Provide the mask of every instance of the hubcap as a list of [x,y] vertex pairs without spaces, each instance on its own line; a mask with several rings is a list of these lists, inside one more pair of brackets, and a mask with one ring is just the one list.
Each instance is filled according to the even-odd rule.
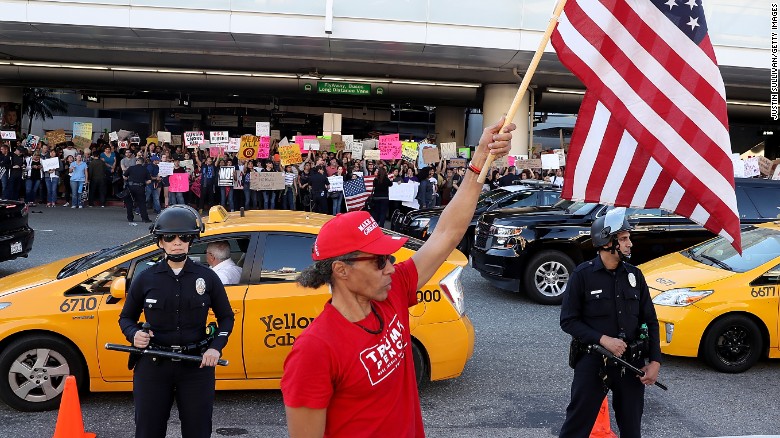
[[534,275],[534,280],[537,290],[543,295],[550,297],[556,297],[561,295],[564,291],[569,277],[569,273],[566,267],[561,263],[554,261],[548,261],[539,266]]
[[749,339],[748,331],[745,327],[734,325],[727,328],[720,337],[716,340],[716,351],[720,359],[727,364],[738,364],[745,361],[751,353],[752,346]]
[[11,365],[8,375],[9,386],[16,396],[23,400],[30,402],[42,402],[47,401],[61,394],[64,388],[65,379],[70,373],[69,365],[61,354],[51,349],[40,348],[27,351],[18,356]]

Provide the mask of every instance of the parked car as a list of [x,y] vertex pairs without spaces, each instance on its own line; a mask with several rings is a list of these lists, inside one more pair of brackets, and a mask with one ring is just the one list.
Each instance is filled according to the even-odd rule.
[[[470,252],[473,267],[496,287],[516,292],[523,291],[533,300],[545,304],[560,304],[570,273],[576,265],[596,255],[590,237],[590,227],[594,219],[606,213],[606,205],[562,200],[552,207],[528,207],[485,212],[478,221],[474,243]],[[669,253],[681,250],[713,237],[712,233],[688,219],[660,209],[642,209],[628,208],[627,213],[634,228],[631,237],[633,244],[631,264],[639,264]],[[777,218],[780,213],[780,181],[753,179],[736,179],[737,202],[741,223],[745,225],[766,222]]]
[[[74,375],[80,387],[94,391],[131,391],[133,373],[127,369],[127,354],[102,348],[107,343],[128,344],[118,325],[118,318],[124,304],[126,288],[138,274],[161,260],[163,255],[151,236],[145,236],[127,243],[89,254],[71,257],[5,277],[0,288],[0,398],[12,408],[29,411],[57,408],[67,375]],[[230,340],[222,355],[231,365],[216,368],[216,389],[274,389],[279,387],[284,362],[295,340],[319,313],[330,296],[328,286],[315,290],[302,288],[294,282],[300,272],[312,263],[311,254],[313,243],[320,228],[331,216],[293,211],[250,211],[243,217],[217,206],[211,210],[205,233],[193,243],[188,257],[196,261],[204,261],[207,243],[224,240],[230,244],[232,258],[242,269],[240,284],[225,286],[237,319]],[[455,250],[427,284],[417,292],[420,304],[409,309],[414,363],[419,381],[449,379],[460,375],[473,352],[475,331],[465,312],[460,275],[468,260]],[[399,261],[411,257],[423,242],[411,238],[395,255]]]
[[[548,184],[524,185],[514,185],[498,188],[491,191],[482,193],[477,204],[475,213],[467,231],[458,247],[461,252],[468,256],[471,247],[478,218],[483,213],[502,208],[513,208],[527,206],[547,206],[554,205],[560,198],[560,188],[554,187]],[[397,210],[391,218],[391,229],[400,233],[423,240],[427,239],[434,230],[444,207],[435,207],[410,211],[405,214]]]
[[0,199],[0,262],[11,260],[21,257],[26,257],[32,249],[34,238],[34,231],[28,224],[29,207],[23,202]]
[[645,275],[656,310],[659,322],[662,353],[676,356],[702,357],[706,363],[718,371],[732,373],[742,372],[753,366],[761,357],[780,358],[780,221],[742,228],[742,255],[738,254],[726,239],[718,237],[685,250],[667,255],[639,266]]

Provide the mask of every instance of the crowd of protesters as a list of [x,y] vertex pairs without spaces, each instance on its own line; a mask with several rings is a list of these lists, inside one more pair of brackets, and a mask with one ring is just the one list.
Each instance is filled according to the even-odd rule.
[[[229,211],[242,208],[246,210],[265,209],[303,210],[331,214],[345,211],[344,191],[331,190],[328,177],[340,176],[346,181],[361,176],[376,175],[368,208],[380,224],[402,203],[389,200],[389,188],[393,183],[420,182],[417,199],[421,208],[446,205],[457,192],[465,171],[464,167],[450,168],[445,160],[419,169],[415,161],[397,160],[354,160],[349,152],[310,151],[302,156],[302,164],[280,166],[277,141],[272,142],[269,159],[241,160],[233,153],[212,157],[208,150],[190,149],[164,143],[143,145],[132,143],[123,148],[115,141],[111,142],[101,139],[80,151],[70,141],[52,146],[42,143],[31,149],[9,140],[0,145],[0,172],[2,176],[2,195],[4,199],[23,200],[32,206],[45,203],[48,208],[59,204],[69,208],[104,207],[109,199],[122,199],[127,207],[128,221],[132,224],[137,213],[143,221],[150,221],[147,208],[158,214],[162,209],[175,204],[189,204],[202,212],[219,203]],[[509,168],[493,169],[488,173],[484,189],[488,190],[532,179],[548,181],[557,186],[562,186],[563,176],[562,170],[542,174],[540,170]],[[283,172],[284,190],[254,190],[250,183],[252,172]],[[188,191],[170,191],[169,176],[159,176],[159,162],[173,162],[173,173],[188,173]],[[229,185],[219,185],[220,169],[232,168]],[[58,166],[45,171],[41,159],[58,159]]]

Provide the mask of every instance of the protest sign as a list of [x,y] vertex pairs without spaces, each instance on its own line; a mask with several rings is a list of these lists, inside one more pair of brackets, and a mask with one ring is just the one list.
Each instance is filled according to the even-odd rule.
[[343,183],[344,181],[343,176],[336,175],[332,175],[334,176],[328,177],[329,184],[330,186],[329,190],[330,192],[334,192],[343,191]]
[[423,148],[422,153],[423,151],[423,160],[425,164],[434,164],[440,162],[439,152],[438,148],[434,147],[430,147],[428,148]]
[[733,165],[734,171],[734,178],[746,178],[745,163],[742,159],[741,161],[739,154],[732,154],[731,157]]
[[559,159],[559,167],[564,167],[566,164],[566,154],[564,150],[565,149],[554,149],[554,152],[558,155]]
[[239,138],[229,138],[228,144],[225,150],[230,153],[235,153],[239,152],[240,148],[240,143],[241,139]]
[[331,140],[330,136],[321,136],[323,137],[318,137],[317,139],[319,143],[319,150],[330,151],[331,149]]
[[299,145],[295,144],[279,147],[279,152],[281,159],[281,163],[283,166],[302,163],[303,161],[302,159]]
[[776,165],[774,173],[772,177],[773,180],[780,180],[780,164],[779,164],[777,165]]
[[206,140],[204,140],[201,144],[197,146],[198,149],[204,151],[212,147],[210,141]]
[[258,149],[257,158],[264,159],[269,158],[271,138],[268,136],[259,137],[259,142]]
[[316,139],[305,139],[307,140],[303,140],[303,151],[316,151],[320,150],[320,142]]
[[454,159],[448,160],[447,167],[450,168],[466,167],[466,161],[468,160],[461,158],[458,158]]
[[394,201],[410,202],[414,199],[415,193],[415,185],[408,183],[404,183],[400,184],[392,184],[389,188],[389,200]]
[[239,159],[253,159],[257,156],[257,152],[259,145],[259,141],[258,137],[248,134],[242,136],[240,140],[239,154],[238,155]]
[[450,159],[457,158],[456,143],[454,142],[447,143],[442,143],[439,145],[441,152],[441,157],[444,159]]
[[365,160],[379,160],[381,155],[380,151],[378,150],[364,150],[363,152],[363,156]]
[[193,148],[202,144],[205,142],[205,137],[203,131],[185,131],[184,134],[184,144],[188,147]]
[[91,142],[93,130],[93,126],[91,122],[73,122],[73,137],[82,137],[87,139]]
[[270,122],[256,122],[256,134],[254,134],[258,137],[270,137],[271,133],[270,132]]
[[508,166],[515,166],[516,158],[515,156],[507,156],[507,162]]
[[140,137],[138,136],[133,136],[129,137],[130,144],[140,144]]
[[253,169],[250,173],[250,189],[255,191],[260,190],[261,185],[260,182],[260,173],[254,170]]
[[560,165],[559,164],[559,158],[558,154],[541,154],[542,169],[559,169]]
[[250,176],[250,189],[255,190],[282,190],[285,188],[284,181],[284,172],[255,172],[258,176],[256,180],[257,182],[253,188],[252,181]]
[[372,139],[365,139],[367,140],[363,140],[364,148],[362,149],[367,150],[373,150],[378,148],[378,140]]
[[129,142],[126,140],[120,140],[118,143],[118,148],[121,149],[127,149],[129,146]]
[[87,138],[79,136],[74,136],[72,140],[77,149],[82,150],[86,148],[89,148],[91,144],[91,140]]
[[229,135],[228,131],[210,131],[210,143],[215,144],[225,144],[229,143]]
[[358,177],[362,178],[364,175],[362,171],[353,171],[352,174]]
[[773,162],[774,161],[770,160],[764,156],[759,156],[758,158],[759,170],[761,174],[762,175],[764,175],[768,176],[772,174],[771,173]]
[[270,136],[272,139],[281,140],[281,137],[280,130],[270,130]]
[[171,144],[174,146],[181,146],[182,144],[182,135],[172,135],[171,138]]
[[109,133],[109,141],[118,141],[119,139],[118,133],[115,131]]
[[467,147],[463,148],[458,148],[458,156],[461,158],[467,159],[471,158],[471,149]]
[[363,157],[363,152],[364,144],[361,142],[356,142],[354,141],[350,143],[349,150],[348,150],[352,155],[352,159],[362,159]]
[[0,139],[5,140],[16,140],[16,132],[14,131],[0,131]]
[[413,193],[411,202],[402,202],[402,205],[414,209],[419,209],[420,207],[419,203],[416,198],[418,193],[419,187],[419,182],[412,181],[403,184],[410,185],[413,187]]
[[193,173],[194,171],[194,165],[193,160],[189,159],[191,160],[181,160],[180,162],[180,166],[186,168],[188,173]]
[[118,140],[126,140],[132,133],[131,131],[120,129],[118,132]]
[[157,137],[147,137],[146,140],[146,145],[155,144],[156,146],[159,142]]
[[760,174],[758,157],[751,157],[744,160],[745,173],[745,177],[750,178],[750,177],[759,176]]
[[219,173],[218,186],[224,187],[233,185],[233,175],[236,167],[230,166],[219,166]]
[[186,193],[189,189],[189,175],[186,173],[176,173],[169,176],[169,192],[178,193]]
[[217,145],[211,145],[211,147],[209,147],[209,156],[213,158],[219,158],[222,154],[222,147]]
[[515,166],[519,169],[537,169],[542,168],[542,159],[521,159],[515,161]]
[[502,156],[504,157],[494,159],[494,160],[491,166],[492,167],[499,169],[504,168],[508,166],[508,156]]
[[317,136],[313,135],[298,135],[294,137],[294,143],[299,145],[300,149],[300,153],[305,153],[303,152],[309,151],[304,149],[303,150],[305,140],[314,140],[318,142],[317,144],[319,145],[319,143],[317,139]]
[[380,159],[396,159],[401,158],[402,151],[401,150],[401,143],[399,139],[399,134],[393,134],[389,135],[385,135],[379,136],[379,141]]
[[24,144],[29,148],[35,149],[39,146],[40,137],[35,135],[29,134],[28,134],[26,139],[24,140]]
[[157,174],[161,177],[169,176],[173,174],[174,166],[175,165],[171,162],[159,162],[158,165],[159,173]]
[[417,158],[419,154],[418,146],[419,147],[418,143],[414,142],[402,142],[402,158],[409,161],[414,162]]
[[50,131],[46,132],[46,137],[50,146],[55,146],[61,143],[66,142],[66,137],[65,133],[63,129],[58,129],[54,131]]
[[157,131],[157,136],[159,143],[169,143],[169,145],[172,141],[172,136],[170,132],[164,131]]
[[59,163],[59,159],[56,157],[53,158],[43,159],[41,161],[44,173],[50,170],[54,170],[59,169],[60,164]]

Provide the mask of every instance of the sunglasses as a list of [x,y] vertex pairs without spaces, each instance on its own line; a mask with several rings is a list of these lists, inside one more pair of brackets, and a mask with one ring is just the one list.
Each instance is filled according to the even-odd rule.
[[362,261],[370,261],[372,260],[376,262],[377,269],[382,270],[385,268],[388,261],[393,265],[397,259],[392,255],[372,255],[374,256],[357,257],[344,259],[342,260],[351,262]]
[[184,243],[188,243],[194,240],[195,236],[190,234],[164,234],[161,236],[164,241],[169,243],[174,241],[177,237]]

